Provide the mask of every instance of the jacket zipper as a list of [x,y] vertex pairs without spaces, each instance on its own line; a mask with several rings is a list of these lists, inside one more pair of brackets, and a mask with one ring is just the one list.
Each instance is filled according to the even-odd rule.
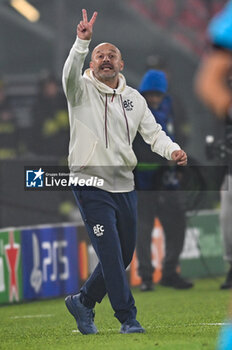
[[[105,99],[105,132],[105,136],[106,148],[108,148],[108,137],[107,122],[107,118],[108,100],[108,95],[106,92]],[[130,141],[130,136],[128,120],[126,114],[125,109],[123,103],[122,97],[120,94],[120,99],[122,107],[123,113],[125,119],[127,132],[127,136],[129,145],[131,144]],[[116,91],[115,89],[111,99],[111,101],[112,103],[115,96],[116,92]]]
[[108,96],[106,93],[105,98],[106,96],[105,105],[105,134],[106,148],[108,148],[108,142],[107,127],[107,112],[108,102],[107,98]]
[[116,92],[115,88],[113,91],[114,91],[113,96],[112,94],[111,102],[113,102]]

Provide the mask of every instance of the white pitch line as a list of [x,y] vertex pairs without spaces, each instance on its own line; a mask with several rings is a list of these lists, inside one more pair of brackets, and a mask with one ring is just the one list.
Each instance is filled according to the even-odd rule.
[[24,318],[22,319],[31,318],[42,318],[51,317],[54,315],[52,314],[39,314],[35,315],[30,315],[16,316],[12,316],[9,318],[14,319],[19,319]]
[[[167,328],[182,327],[201,326],[224,326],[231,325],[231,323],[198,323],[200,324],[196,324],[178,325],[170,325],[158,326],[160,325],[155,326],[151,326],[145,327],[145,329],[156,328]],[[103,331],[105,332],[120,331],[118,330],[120,329],[108,329],[106,330]],[[73,332],[71,333],[80,333],[80,331],[76,329],[71,331]]]
[[147,329],[151,328],[164,328],[185,327],[202,326],[222,326],[231,325],[231,323],[197,323],[193,324],[189,324],[175,325],[161,325],[163,326],[158,325],[154,326],[149,326],[145,328],[149,328]]
[[[105,333],[106,332],[110,332],[108,333],[112,332],[119,331],[119,328],[115,329],[117,328],[113,329],[109,329],[102,331]],[[79,330],[75,329],[76,330],[72,330],[72,333],[81,333]]]
[[231,325],[231,323],[202,323],[199,325],[206,325],[209,326],[207,325],[212,326],[224,326]]

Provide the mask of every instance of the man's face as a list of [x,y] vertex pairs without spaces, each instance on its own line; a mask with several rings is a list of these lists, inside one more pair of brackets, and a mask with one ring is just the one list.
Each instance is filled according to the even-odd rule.
[[95,77],[102,82],[113,80],[117,77],[119,72],[123,69],[124,65],[120,52],[114,45],[106,43],[107,44],[101,44],[96,47],[93,51],[92,55],[92,59],[90,63],[90,67],[93,72]]
[[156,91],[158,92],[147,92],[143,94],[145,99],[146,99],[148,106],[155,109],[158,109],[164,97],[164,93],[160,92]]

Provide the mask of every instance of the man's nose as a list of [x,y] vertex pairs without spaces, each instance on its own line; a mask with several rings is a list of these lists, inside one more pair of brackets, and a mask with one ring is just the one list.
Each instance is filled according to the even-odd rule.
[[107,62],[110,60],[108,56],[106,54],[103,59],[106,63]]

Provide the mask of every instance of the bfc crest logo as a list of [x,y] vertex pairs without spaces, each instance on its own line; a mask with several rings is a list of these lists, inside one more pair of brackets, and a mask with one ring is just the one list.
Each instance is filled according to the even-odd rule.
[[134,102],[128,99],[123,102],[124,108],[128,111],[132,111],[134,106],[133,103]]
[[104,226],[99,224],[97,224],[93,227],[93,231],[96,236],[98,236],[98,237],[103,235],[104,231]]
[[43,187],[44,185],[44,172],[41,167],[40,169],[36,171],[37,170],[26,170],[26,187],[37,188]]

